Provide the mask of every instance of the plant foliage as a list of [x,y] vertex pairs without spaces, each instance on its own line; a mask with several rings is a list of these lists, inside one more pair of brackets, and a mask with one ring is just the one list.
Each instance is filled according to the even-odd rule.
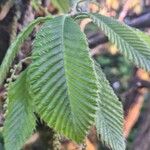
[[[78,142],[81,142],[84,138],[89,128],[93,122],[95,118],[95,113],[97,105],[96,101],[97,97],[97,89],[96,80],[93,68],[93,63],[89,55],[87,43],[83,34],[80,30],[78,25],[70,18],[65,16],[61,16],[46,22],[38,33],[34,42],[34,46],[32,58],[33,62],[30,67],[28,75],[30,79],[30,87],[33,92],[38,114],[42,117],[43,120],[53,127],[58,131],[73,139]],[[73,43],[78,43],[76,45]]]
[[31,33],[35,26],[36,25],[47,20],[51,18],[50,16],[46,17],[40,17],[35,20],[32,22],[25,28],[23,30],[18,36],[15,40],[11,45],[7,51],[6,55],[1,65],[0,70],[0,86],[3,83],[11,66],[14,59],[20,49],[21,45],[29,35]]
[[108,37],[111,42],[116,45],[123,55],[131,61],[136,65],[146,70],[146,71],[150,71],[150,37],[139,31],[132,29],[132,28],[120,23],[117,21],[111,18],[98,14],[89,14],[90,17],[96,25],[102,29]]
[[[8,110],[4,127],[4,135],[5,149],[8,150],[14,149],[19,150],[32,133],[35,127],[35,121],[34,112],[38,114],[40,118],[44,120],[49,126],[54,128],[58,132],[79,143],[83,142],[91,126],[96,122],[97,133],[101,140],[113,150],[125,150],[125,144],[123,134],[123,113],[122,106],[117,97],[114,93],[99,65],[93,61],[90,55],[87,41],[84,34],[80,30],[80,28],[73,18],[88,17],[92,19],[95,24],[103,30],[111,42],[117,45],[120,51],[130,60],[138,66],[150,71],[150,37],[139,31],[122,24],[115,20],[99,14],[83,13],[80,12],[75,14],[58,16],[53,18],[49,17],[39,18],[32,23],[20,33],[9,49],[0,68],[0,85],[4,82],[10,67],[14,59],[17,54],[22,43],[32,31],[35,25],[41,22],[44,22],[40,30],[36,35],[33,46],[32,62],[25,71],[20,74],[18,79],[14,82],[10,83],[8,91]],[[69,9],[67,5],[67,9],[62,7],[63,12]]]
[[95,67],[98,77],[99,99],[98,104],[98,108],[96,118],[96,126],[97,132],[103,142],[107,145],[114,150],[123,150],[125,149],[125,145],[123,135],[122,137],[123,131],[123,118],[122,105],[119,101],[117,97],[114,93],[113,90],[109,84],[109,83],[101,69],[100,65],[97,63],[95,63]]
[[28,92],[28,86],[26,81],[26,77],[27,71],[24,71],[15,82],[10,84],[9,86],[8,99],[8,110],[4,127],[5,147],[6,150],[12,150],[12,146],[15,150],[20,150],[20,149],[26,141],[32,134],[32,133],[35,128],[36,123],[35,122],[35,117],[33,113],[33,103]]

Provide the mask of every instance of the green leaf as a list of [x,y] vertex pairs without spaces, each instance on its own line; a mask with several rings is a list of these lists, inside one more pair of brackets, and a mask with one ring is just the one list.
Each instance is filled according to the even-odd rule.
[[25,28],[23,30],[17,37],[13,43],[11,45],[7,51],[6,55],[0,67],[0,85],[2,84],[6,77],[10,67],[13,61],[17,54],[20,49],[21,45],[29,35],[31,33],[35,26],[36,25],[40,23],[50,19],[52,17],[48,16],[46,17],[39,17],[39,18],[35,20],[31,23]]
[[26,75],[27,71],[24,71],[15,82],[10,84],[8,94],[8,100],[9,98],[8,106],[8,111],[6,116],[6,120],[4,126],[4,136],[5,146],[6,150],[12,150],[12,148],[15,150],[20,150],[26,141],[31,135],[35,127],[35,118],[33,112],[33,105],[32,100],[29,95],[28,90],[27,92],[28,88],[26,81]]
[[93,122],[95,119],[95,115],[97,107],[97,87],[96,80],[93,61],[90,57],[89,52],[88,45],[86,41],[85,36],[80,30],[79,26],[69,17],[61,16],[46,22],[38,33],[34,42],[33,58],[33,62],[29,69],[28,75],[30,79],[30,88],[33,93],[35,98],[36,110],[39,115],[48,123],[48,125],[56,129],[57,131],[74,140],[77,142],[81,142],[84,138]]
[[98,135],[100,135],[102,141],[107,145],[113,150],[125,150],[125,140],[123,136],[123,111],[121,101],[120,103],[117,97],[114,93],[113,90],[109,84],[109,83],[101,69],[99,65],[99,64],[96,63],[95,66],[98,77],[99,85],[99,95],[98,108],[96,118],[96,126]]
[[[69,7],[70,1],[71,0],[53,0],[51,1],[56,8],[59,8],[57,9],[61,12],[67,13],[69,11],[70,5]],[[71,2],[71,4],[72,4],[72,3]]]
[[[147,47],[149,47],[150,49],[150,35],[149,35],[146,33],[142,32],[138,29],[134,29],[139,38],[144,42],[145,45],[146,43]],[[150,56],[150,55],[149,54],[149,56]]]
[[[111,18],[98,14],[89,14],[90,17],[96,25],[101,28],[108,37],[111,42],[116,45],[123,55],[126,57],[136,65],[146,70],[146,71],[150,71],[150,37],[146,36],[141,36],[142,35],[137,33],[139,32],[124,24],[120,23],[117,21]],[[144,33],[142,34],[143,35],[144,35]]]

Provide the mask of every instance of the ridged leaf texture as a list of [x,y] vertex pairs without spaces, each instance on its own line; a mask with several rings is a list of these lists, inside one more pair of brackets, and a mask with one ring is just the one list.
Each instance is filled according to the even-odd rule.
[[[145,45],[146,43],[147,47],[149,47],[150,49],[150,35],[149,35],[146,33],[142,32],[138,29],[134,29],[136,33],[139,37],[144,43]],[[146,54],[148,55],[149,58],[150,56],[150,54]]]
[[3,61],[0,67],[0,85],[2,84],[6,77],[9,70],[11,66],[13,61],[17,54],[20,49],[21,45],[29,35],[31,33],[35,26],[36,25],[40,23],[46,21],[44,20],[48,20],[52,17],[49,16],[47,17],[39,17],[39,18],[35,20],[31,23],[25,28],[24,28],[22,32],[20,33],[19,34],[15,40],[11,45],[7,51],[6,56],[5,56]]
[[12,149],[16,150],[20,150],[27,139],[31,136],[33,131],[35,127],[35,118],[33,112],[33,108],[32,104],[33,104],[27,90],[28,90],[28,88],[26,80],[26,75],[27,71],[24,71],[15,82],[10,84],[8,94],[8,110],[4,126],[4,136],[5,146],[5,150],[12,150]]
[[60,16],[45,23],[37,34],[34,43],[33,55],[32,56],[33,61],[29,69],[28,75],[30,79],[30,87],[35,99],[36,109],[37,113],[41,116],[41,118],[57,131],[74,140],[77,142],[82,142],[87,133],[89,128],[93,123],[95,116],[97,106],[97,102],[96,102],[98,94],[97,93],[96,75],[94,69],[94,64],[89,54],[88,44],[87,43],[84,34],[80,30],[79,26],[69,17],[64,16]]
[[97,132],[103,142],[113,150],[125,150],[125,141],[123,135],[123,111],[121,102],[118,99],[109,83],[101,69],[100,65],[97,63],[95,63],[95,66],[97,74],[99,85],[99,95],[98,108],[96,118],[96,126]]
[[97,63],[95,63],[95,66],[98,78],[99,86],[99,95],[98,108],[96,118],[96,126],[97,132],[103,142],[113,150],[125,150],[125,141],[123,135],[123,111],[121,102],[118,99],[109,83],[101,69],[100,65]]
[[[90,17],[97,26],[101,28],[108,37],[111,42],[116,45],[123,55],[135,64],[135,65],[144,69],[147,71],[150,71],[150,37],[145,35],[144,37],[144,35],[145,34],[140,32],[141,31],[137,31],[126,25],[122,23],[119,23],[118,21],[108,17],[98,14],[89,14]],[[140,34],[138,34],[139,32],[142,33]]]

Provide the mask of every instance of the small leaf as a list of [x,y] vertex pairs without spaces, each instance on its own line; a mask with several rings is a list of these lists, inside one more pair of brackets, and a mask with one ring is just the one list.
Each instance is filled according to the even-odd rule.
[[113,90],[110,85],[101,69],[99,64],[96,63],[95,66],[97,72],[99,84],[99,95],[98,108],[96,118],[96,126],[98,135],[100,135],[102,141],[107,145],[113,150],[125,150],[125,140],[123,136],[123,111],[121,101],[120,103],[117,97],[114,93]]
[[87,133],[89,128],[93,124],[97,107],[97,87],[93,61],[90,57],[89,52],[88,45],[86,41],[85,36],[80,30],[79,26],[69,17],[64,16],[60,16],[46,22],[38,33],[34,42],[33,58],[33,62],[30,67],[28,73],[31,90],[33,92],[36,105],[36,110],[43,120],[48,123],[48,125],[56,129],[57,131],[74,140],[77,142],[82,142]]
[[[111,18],[98,14],[89,14],[90,17],[96,25],[102,29],[108,37],[111,42],[116,45],[123,55],[131,61],[136,65],[146,70],[146,71],[150,71],[150,37],[145,35],[145,37],[143,32],[137,31],[136,31],[130,27],[127,26],[127,25],[119,23],[119,22]],[[140,32],[140,34],[138,33]]]
[[20,150],[26,141],[31,135],[35,127],[35,118],[33,112],[33,104],[28,92],[28,87],[26,83],[26,75],[27,71],[24,71],[15,82],[10,84],[8,94],[8,100],[9,98],[8,107],[8,113],[6,116],[6,120],[4,126],[4,138],[5,146],[6,150],[12,150],[12,149],[16,150]]

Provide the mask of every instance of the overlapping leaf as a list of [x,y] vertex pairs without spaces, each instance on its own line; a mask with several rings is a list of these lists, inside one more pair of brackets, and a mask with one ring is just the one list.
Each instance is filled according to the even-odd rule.
[[113,150],[125,150],[125,142],[123,136],[123,111],[121,101],[120,103],[117,97],[114,93],[113,90],[109,84],[109,83],[106,78],[99,65],[96,63],[95,65],[98,77],[99,85],[99,96],[98,109],[96,117],[96,124],[97,132],[100,136],[102,141],[107,145]]
[[97,89],[96,78],[95,76],[93,62],[89,54],[87,43],[83,34],[80,30],[77,24],[69,17],[64,16],[60,16],[46,22],[41,29],[37,34],[34,42],[33,61],[29,69],[28,75],[30,79],[29,81],[31,90],[33,93],[35,101],[37,113],[41,116],[41,118],[47,122],[49,126],[53,127],[59,132],[76,141],[77,142],[81,142],[84,138],[89,128],[92,124],[95,118],[95,114],[97,106]]
[[[131,61],[137,65],[137,66],[142,68],[146,70],[146,71],[150,71],[150,38],[149,36],[145,36],[143,32],[143,34],[139,31],[135,31],[135,30],[123,24],[122,24],[115,20],[105,16],[98,14],[89,14],[94,23],[103,30],[108,37],[111,42],[115,44],[124,55],[126,57]],[[140,32],[140,34],[138,33]]]
[[26,84],[26,72],[27,71],[23,72],[17,80],[17,81],[11,84],[9,88],[8,95],[9,102],[8,103],[8,112],[4,126],[4,131],[5,149],[8,150],[12,150],[12,149],[16,150],[20,150],[26,141],[31,135],[35,126],[35,118],[33,112],[33,108],[32,104],[33,104],[27,90],[28,90],[28,86]]
[[2,84],[6,77],[11,65],[12,65],[12,63],[17,54],[20,49],[21,45],[29,35],[31,33],[35,26],[36,25],[40,23],[50,19],[52,17],[48,16],[46,17],[39,17],[39,18],[35,20],[31,23],[20,33],[19,34],[15,40],[11,45],[7,51],[6,55],[0,67],[0,85]]

